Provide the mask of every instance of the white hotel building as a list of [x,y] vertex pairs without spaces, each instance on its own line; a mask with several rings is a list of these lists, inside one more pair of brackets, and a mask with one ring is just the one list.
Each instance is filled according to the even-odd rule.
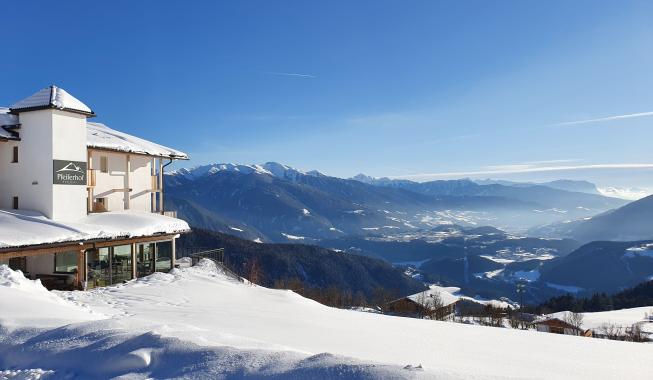
[[175,240],[181,233],[189,231],[187,223],[164,210],[163,175],[164,167],[175,159],[189,159],[185,153],[114,130],[102,124],[87,121],[96,114],[86,105],[59,87],[50,86],[7,108],[0,108],[0,263],[23,271],[29,278],[39,278],[48,288],[81,289],[114,284],[160,271],[169,271],[175,264]]

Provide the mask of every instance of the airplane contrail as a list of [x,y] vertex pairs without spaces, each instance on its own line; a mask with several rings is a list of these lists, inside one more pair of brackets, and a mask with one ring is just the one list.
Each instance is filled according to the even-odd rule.
[[581,120],[576,121],[564,122],[553,124],[553,126],[566,126],[583,124],[597,122],[609,121],[625,119],[653,116],[653,111],[645,112],[629,114],[609,116],[600,118],[589,119]]

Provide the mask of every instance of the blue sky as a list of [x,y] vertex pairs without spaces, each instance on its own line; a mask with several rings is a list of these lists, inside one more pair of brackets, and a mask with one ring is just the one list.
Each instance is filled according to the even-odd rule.
[[250,1],[216,2],[115,1],[89,4],[81,1],[49,2],[3,2],[3,57],[0,61],[0,105],[8,105],[48,85],[57,84],[87,103],[98,113],[97,121],[189,152],[193,158],[189,165],[217,162],[255,163],[274,161],[343,177],[362,172],[376,176],[408,176],[417,179],[462,177],[466,176],[534,180],[557,178],[591,179],[605,186],[653,186],[653,138],[653,1],[425,1],[421,2],[379,1]]

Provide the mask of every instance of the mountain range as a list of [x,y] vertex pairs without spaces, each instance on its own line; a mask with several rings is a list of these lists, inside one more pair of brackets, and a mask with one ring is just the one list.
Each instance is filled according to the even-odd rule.
[[554,187],[572,186],[568,183],[548,186],[539,184],[479,184],[469,180],[434,181],[423,183],[400,180],[369,180],[369,177],[358,176],[354,179],[345,179],[323,175],[317,171],[303,172],[282,164],[271,162],[259,165],[215,164],[177,170],[165,176],[167,207],[175,210],[193,226],[229,233],[248,239],[275,242],[312,242],[349,235],[384,234],[434,228],[440,225],[455,223],[470,227],[481,225],[493,225],[511,231],[521,231],[534,226],[589,217],[623,205],[626,201],[585,192],[563,190]]
[[[347,179],[328,176],[316,171],[304,172],[285,165],[270,162],[258,165],[216,164],[177,170],[165,176],[167,208],[175,210],[194,227],[237,236],[255,242],[244,244],[230,242],[227,235],[219,235],[218,241],[237,250],[260,251],[260,242],[303,244],[273,246],[273,252],[291,251],[300,256],[268,265],[277,277],[295,276],[306,263],[296,262],[304,255],[319,255],[329,262],[327,254],[344,254],[353,257],[366,256],[405,268],[410,275],[421,280],[459,286],[468,294],[490,298],[515,297],[515,283],[522,280],[528,283],[527,299],[537,302],[567,292],[616,291],[653,276],[653,255],[633,250],[641,240],[652,239],[653,196],[633,202],[603,196],[590,182],[562,180],[539,184],[489,180],[473,181],[468,179],[434,181],[421,183],[360,175]],[[334,281],[341,287],[347,285],[333,276],[320,276],[318,271],[308,276],[314,281]],[[361,263],[340,261],[341,270],[351,271]],[[367,295],[378,282],[365,274],[371,285],[363,290]],[[598,242],[582,245],[595,240],[629,240],[625,243]],[[290,249],[295,246],[308,247],[307,243],[324,248]],[[524,227],[530,227],[529,237],[524,237]]]
[[547,237],[566,237],[575,239],[582,242],[589,242],[599,240],[622,241],[629,241],[653,239],[653,196],[648,196],[615,209],[604,212],[590,218],[562,223],[555,223],[535,228],[529,232],[533,235]]

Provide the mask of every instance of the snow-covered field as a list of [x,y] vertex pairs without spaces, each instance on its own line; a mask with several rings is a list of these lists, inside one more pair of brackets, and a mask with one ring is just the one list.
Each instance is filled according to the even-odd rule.
[[[653,334],[653,306],[599,312],[583,313],[583,318],[582,329],[588,329],[599,330],[605,324],[617,326],[623,329],[630,328],[633,324],[640,323],[643,331]],[[563,319],[566,312],[553,313],[553,316]],[[651,319],[644,319],[648,313]]]
[[647,379],[653,372],[653,345],[621,342],[388,316],[326,307],[289,291],[268,289],[239,282],[218,271],[213,263],[204,260],[198,266],[174,270],[169,274],[158,273],[123,285],[84,292],[47,292],[41,286],[4,266],[0,271],[0,377],[28,378],[25,374],[50,378],[108,378],[121,376],[125,379],[165,378],[357,378],[432,378],[443,379],[536,378],[543,379],[584,378]]

